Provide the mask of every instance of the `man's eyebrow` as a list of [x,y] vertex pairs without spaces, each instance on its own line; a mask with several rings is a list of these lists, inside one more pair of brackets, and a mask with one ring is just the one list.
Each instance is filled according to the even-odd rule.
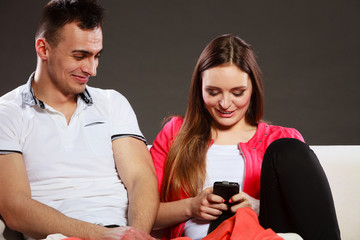
[[[81,53],[85,55],[91,56],[94,55],[93,52],[88,51],[84,50],[73,50],[72,53]],[[102,53],[103,49],[102,49],[97,53],[95,54],[98,55]]]

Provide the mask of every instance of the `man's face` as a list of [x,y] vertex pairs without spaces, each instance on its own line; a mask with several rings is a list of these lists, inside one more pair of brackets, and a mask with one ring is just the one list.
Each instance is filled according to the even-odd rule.
[[52,88],[66,96],[79,94],[84,91],[90,76],[95,76],[100,56],[103,46],[102,30],[101,27],[89,30],[83,30],[78,27],[77,23],[73,22],[65,25],[60,31],[60,39],[58,43],[54,48],[50,46],[48,50],[47,67]]

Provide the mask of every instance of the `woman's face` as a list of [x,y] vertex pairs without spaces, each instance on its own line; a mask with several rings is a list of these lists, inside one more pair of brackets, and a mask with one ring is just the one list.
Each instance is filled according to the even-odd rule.
[[215,122],[215,127],[222,129],[234,129],[246,125],[245,118],[245,114],[247,111],[250,101],[252,93],[252,84],[248,74],[239,69],[236,65],[228,64],[218,66],[205,70],[202,75],[202,92],[204,104],[211,115]]

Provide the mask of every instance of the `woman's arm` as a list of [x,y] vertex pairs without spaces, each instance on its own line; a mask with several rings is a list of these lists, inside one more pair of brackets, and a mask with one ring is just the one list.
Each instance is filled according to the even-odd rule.
[[158,214],[155,222],[154,229],[159,229],[164,228],[178,224],[186,221],[191,218],[196,218],[206,220],[213,220],[217,218],[222,212],[222,211],[227,210],[227,206],[223,203],[223,199],[219,196],[212,194],[212,187],[204,189],[200,194],[195,197],[188,198],[170,202],[164,202],[160,203]]
[[[190,198],[169,202],[161,202],[154,226],[154,229],[160,229],[184,222],[193,217],[203,219],[212,220],[217,218],[221,214],[221,210],[226,210],[227,206],[222,203],[222,198],[213,194],[212,193],[212,188],[208,188],[201,192],[198,196]],[[160,191],[163,179],[163,173],[167,155],[171,144],[180,128],[183,120],[177,117],[174,117],[166,124],[156,137],[150,150],[155,168],[159,185],[159,193]]]

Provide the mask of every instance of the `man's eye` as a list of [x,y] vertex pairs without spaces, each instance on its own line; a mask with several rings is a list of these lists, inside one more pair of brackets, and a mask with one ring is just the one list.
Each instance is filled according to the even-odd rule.
[[73,57],[77,60],[81,60],[85,57],[82,55],[80,56],[76,55],[74,56]]

